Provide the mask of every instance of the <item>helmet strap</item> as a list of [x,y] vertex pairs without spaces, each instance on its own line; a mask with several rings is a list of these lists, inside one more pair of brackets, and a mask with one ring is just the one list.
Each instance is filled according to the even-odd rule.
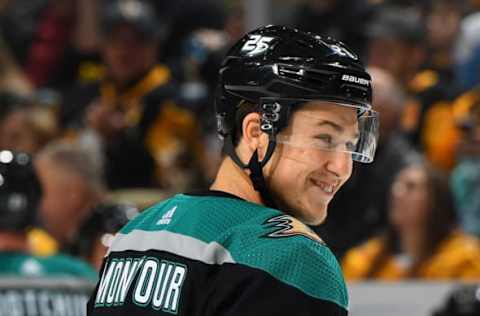
[[259,192],[263,202],[267,206],[272,208],[276,208],[271,195],[266,185],[266,182],[263,173],[263,168],[270,159],[272,157],[276,144],[274,136],[270,135],[266,154],[263,160],[259,162],[258,155],[258,150],[255,150],[250,159],[248,164],[244,164],[239,158],[234,149],[231,135],[228,135],[224,141],[225,146],[224,149],[225,153],[229,155],[234,162],[242,169],[247,169],[251,172],[249,176],[252,182],[254,189]]
[[249,165],[244,164],[240,159],[236,153],[235,149],[233,145],[233,140],[231,135],[229,133],[224,139],[224,152],[234,161],[236,165],[243,169],[247,169]]
[[[259,192],[263,202],[267,207],[276,208],[275,204],[269,191],[267,187],[262,168],[264,164],[265,158],[261,163],[258,159],[258,150],[255,150],[248,164],[248,169],[251,171],[249,176],[252,182],[254,189]],[[273,141],[273,146],[270,146],[270,142],[268,147],[274,147],[275,143]]]

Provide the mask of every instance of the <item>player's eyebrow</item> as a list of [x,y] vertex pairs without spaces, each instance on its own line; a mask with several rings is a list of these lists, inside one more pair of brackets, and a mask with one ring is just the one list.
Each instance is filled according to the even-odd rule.
[[[336,131],[340,133],[343,133],[345,129],[344,127],[332,121],[328,120],[320,120],[317,126],[329,126],[333,128]],[[358,132],[353,135],[354,139],[358,139],[360,136]]]
[[326,126],[324,125],[330,126],[336,130],[338,132],[343,132],[344,130],[344,128],[340,125],[331,121],[327,120],[321,120],[320,122],[319,120],[318,126]]

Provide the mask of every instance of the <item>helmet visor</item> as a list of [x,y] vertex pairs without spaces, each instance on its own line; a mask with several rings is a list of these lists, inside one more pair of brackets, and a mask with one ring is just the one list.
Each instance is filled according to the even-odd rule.
[[[291,115],[288,126],[275,136],[277,143],[299,148],[333,152],[340,152],[350,154],[353,161],[368,163],[373,161],[377,144],[379,124],[379,116],[377,112],[369,109],[365,106],[354,105],[321,100],[263,99],[262,109],[271,109],[275,110],[289,108]],[[262,117],[262,125],[270,123],[276,116],[263,112]]]

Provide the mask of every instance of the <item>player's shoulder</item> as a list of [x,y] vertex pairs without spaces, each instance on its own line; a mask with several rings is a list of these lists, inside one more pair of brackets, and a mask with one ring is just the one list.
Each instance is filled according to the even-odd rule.
[[[228,227],[233,228],[245,222],[255,221],[260,222],[262,219],[262,214],[269,213],[273,211],[262,206],[233,197],[221,196],[178,194],[168,199],[164,200],[145,210],[127,224],[120,232],[126,234],[136,230],[156,231],[165,230],[182,234],[187,234],[191,235],[197,233],[201,234],[204,231],[208,231],[214,234],[223,234]],[[214,236],[200,238],[198,235],[199,239],[211,240]]]
[[[228,247],[236,243],[231,241],[240,239],[244,236],[248,236],[252,227],[260,227],[266,214],[272,214],[274,210],[230,196],[194,195],[178,194],[155,205],[139,214],[120,230],[112,243],[109,252],[118,252],[130,250],[139,251],[150,249],[167,252],[208,263],[220,264],[232,261]],[[176,246],[189,244],[189,248]],[[219,257],[217,253],[226,254]],[[193,248],[194,252],[187,250]],[[204,249],[198,253],[198,249]]]
[[346,309],[348,308],[348,296],[343,276],[338,262],[328,247],[315,232],[296,218],[285,214],[278,214],[264,219],[261,227],[251,227],[240,232],[239,238],[233,238],[238,244],[232,244],[227,247],[236,263],[244,265],[267,272],[280,282],[296,288],[310,296],[318,299],[330,301]]

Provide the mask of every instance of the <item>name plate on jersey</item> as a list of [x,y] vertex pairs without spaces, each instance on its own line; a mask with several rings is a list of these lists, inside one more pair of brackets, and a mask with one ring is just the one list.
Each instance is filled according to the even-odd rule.
[[160,260],[154,257],[143,257],[139,258],[125,258],[111,259],[106,265],[100,282],[95,300],[95,308],[122,306],[128,298],[135,304],[142,307],[150,307],[156,310],[161,310],[175,314],[177,313],[181,294],[182,286],[187,274],[187,268],[185,265],[165,260]]

